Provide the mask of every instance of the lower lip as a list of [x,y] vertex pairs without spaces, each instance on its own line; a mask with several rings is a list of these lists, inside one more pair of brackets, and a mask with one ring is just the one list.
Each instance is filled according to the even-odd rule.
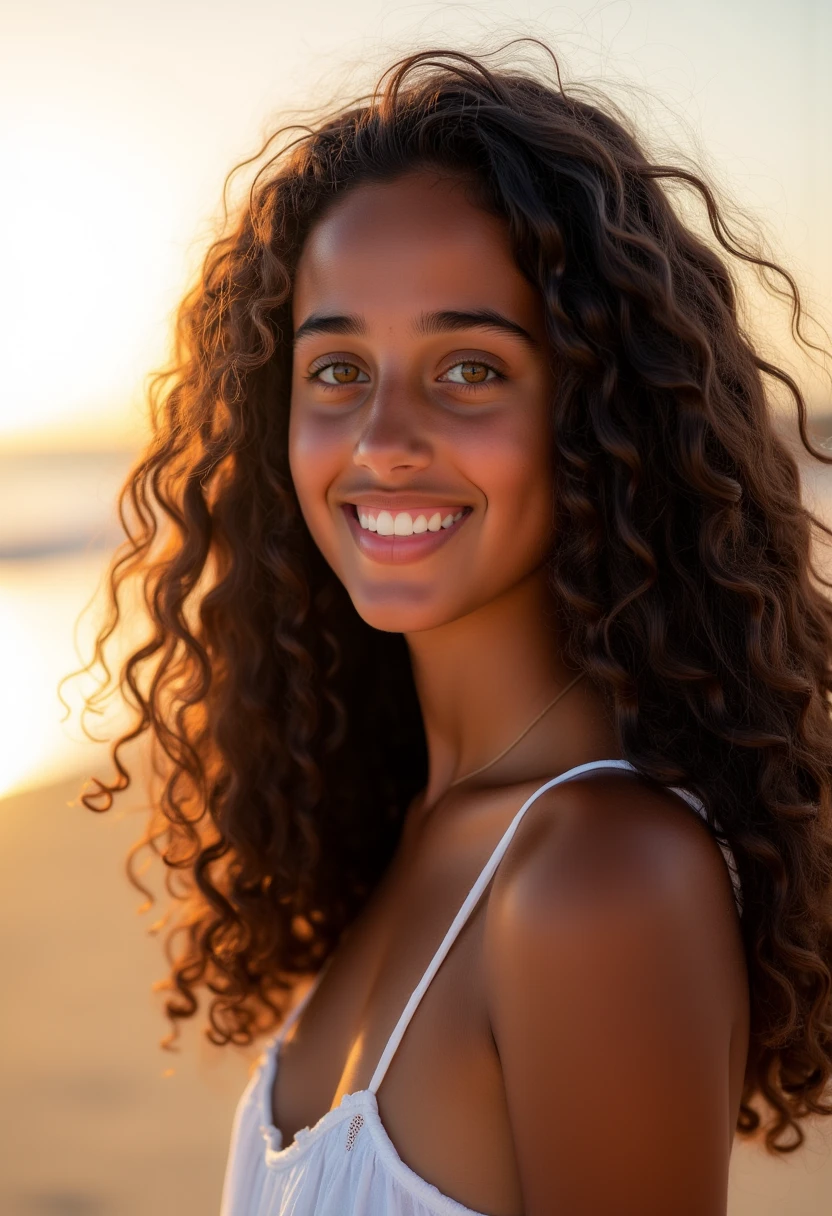
[[417,561],[434,552],[456,535],[470,514],[470,510],[464,512],[461,518],[446,529],[442,528],[436,532],[427,532],[405,536],[382,536],[377,533],[362,528],[357,518],[352,504],[342,504],[342,510],[357,546],[362,553],[373,560],[381,563],[398,564]]

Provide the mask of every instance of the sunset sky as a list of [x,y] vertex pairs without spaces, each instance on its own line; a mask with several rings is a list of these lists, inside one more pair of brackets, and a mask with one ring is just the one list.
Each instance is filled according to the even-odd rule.
[[144,376],[164,359],[170,314],[211,229],[225,172],[254,148],[281,113],[359,92],[395,55],[425,44],[480,47],[523,33],[539,34],[561,53],[568,73],[613,89],[630,80],[638,90],[627,104],[663,144],[698,141],[712,175],[764,221],[779,253],[794,266],[817,310],[828,312],[832,288],[832,247],[827,220],[832,185],[830,158],[832,6],[821,0],[638,0],[627,3],[551,5],[513,0],[448,5],[334,0],[308,0],[303,5],[252,0],[144,0],[140,5],[89,0],[4,1],[0,76],[0,158],[4,180],[0,209],[7,245],[1,331],[4,373],[0,397],[0,449],[107,446],[141,434]]

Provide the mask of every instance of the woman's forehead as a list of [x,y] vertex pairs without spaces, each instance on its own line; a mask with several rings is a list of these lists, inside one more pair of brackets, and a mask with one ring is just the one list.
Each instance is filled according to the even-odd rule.
[[314,226],[305,244],[297,269],[293,302],[294,322],[296,329],[310,313],[361,314],[369,321],[426,311],[499,308],[501,312],[519,313],[518,322],[526,325],[539,307],[536,293],[515,263],[505,221],[480,209],[470,199],[465,182],[423,173],[355,188]]

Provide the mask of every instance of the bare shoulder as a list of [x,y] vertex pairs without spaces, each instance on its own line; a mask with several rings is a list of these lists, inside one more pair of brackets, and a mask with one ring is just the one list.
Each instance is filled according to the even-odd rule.
[[605,773],[557,786],[530,808],[496,874],[487,909],[483,957],[489,1017],[500,1061],[523,1184],[530,1211],[567,1210],[575,1215],[599,1211],[701,1213],[723,1212],[728,1162],[739,1097],[747,1017],[747,987],[741,938],[727,866],[708,828],[685,802],[630,775]]
[[528,812],[494,880],[489,917],[492,927],[533,936],[555,934],[581,921],[582,933],[594,926],[597,934],[613,933],[632,918],[659,916],[668,927],[685,925],[703,934],[718,930],[720,937],[739,938],[731,881],[725,860],[709,828],[687,803],[669,791],[654,788],[630,774],[606,772],[566,783],[545,793]]

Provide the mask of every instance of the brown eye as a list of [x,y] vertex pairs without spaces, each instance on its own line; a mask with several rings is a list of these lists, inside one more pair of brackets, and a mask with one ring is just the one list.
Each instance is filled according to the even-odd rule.
[[345,361],[340,361],[328,364],[313,374],[313,378],[326,385],[346,385],[358,382],[362,375],[365,380],[369,378],[355,365]]
[[499,377],[495,370],[487,364],[476,361],[462,361],[448,369],[444,376],[450,383],[474,385],[483,383],[491,379],[498,379]]

